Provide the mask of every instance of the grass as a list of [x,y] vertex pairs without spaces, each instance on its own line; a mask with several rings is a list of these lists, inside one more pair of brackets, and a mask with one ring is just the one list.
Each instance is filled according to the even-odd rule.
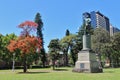
[[12,72],[12,70],[0,70],[0,80],[120,80],[120,68],[112,69],[113,68],[109,69],[104,69],[104,72],[102,73],[78,73],[72,72],[72,68],[58,68],[54,71],[50,68],[47,68],[43,69],[33,69],[27,70],[30,72],[24,73],[23,74],[22,69],[20,70],[15,70],[15,72]]

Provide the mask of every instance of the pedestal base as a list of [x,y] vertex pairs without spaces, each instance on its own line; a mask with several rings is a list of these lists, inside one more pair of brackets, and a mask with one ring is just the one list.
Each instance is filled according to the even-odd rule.
[[79,52],[78,55],[78,60],[75,65],[75,68],[72,70],[75,72],[85,72],[94,73],[98,73],[103,72],[101,67],[100,66],[99,62],[96,60],[96,56],[95,53],[94,53],[90,50],[83,50]]

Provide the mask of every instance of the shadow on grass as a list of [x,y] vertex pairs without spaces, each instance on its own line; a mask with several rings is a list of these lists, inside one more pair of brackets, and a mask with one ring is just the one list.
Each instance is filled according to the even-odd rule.
[[19,74],[38,74],[47,73],[51,73],[49,72],[25,72],[27,73],[21,72],[16,73]]
[[53,71],[68,71],[68,69],[56,69]]
[[115,71],[106,71],[103,73],[115,73]]

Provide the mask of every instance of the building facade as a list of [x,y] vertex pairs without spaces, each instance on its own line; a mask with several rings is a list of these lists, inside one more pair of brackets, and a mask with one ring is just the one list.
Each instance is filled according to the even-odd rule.
[[113,34],[113,27],[110,23],[110,36],[113,36],[114,32]]
[[113,24],[110,24],[110,36],[113,36],[114,34],[115,33],[120,32],[120,29],[119,29],[115,27],[111,25]]

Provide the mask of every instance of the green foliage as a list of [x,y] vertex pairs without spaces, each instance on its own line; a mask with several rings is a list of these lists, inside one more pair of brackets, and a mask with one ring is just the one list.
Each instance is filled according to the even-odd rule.
[[64,55],[64,66],[68,66],[68,52],[70,49],[70,47],[72,47],[74,40],[76,36],[76,35],[71,34],[69,35],[68,35],[64,37],[60,40],[61,49]]
[[[72,62],[73,62],[73,65],[74,65],[77,59],[77,53],[82,49],[82,38],[79,36],[78,35],[70,34],[69,36],[66,36],[61,39],[60,44],[61,44],[61,49],[64,52],[64,55],[68,54],[68,51],[70,51],[70,54],[71,56],[70,56],[70,60],[73,60]],[[65,57],[66,57],[66,56]],[[66,58],[65,59],[66,59]]]
[[52,62],[53,66],[53,70],[54,68],[56,59],[57,60],[59,56],[60,47],[59,40],[60,39],[52,39],[49,44],[48,49],[49,47],[49,52]]
[[[110,42],[110,35],[109,34],[105,29],[101,28],[96,28],[94,31],[94,32],[92,36],[92,41],[91,39],[92,43],[92,49],[95,51],[99,58],[99,61],[103,61],[102,60],[103,55],[106,59],[108,57],[104,56],[106,55],[106,52],[104,52],[106,48],[105,47],[106,44]],[[103,66],[103,65],[102,64],[102,66]]]
[[92,41],[91,39],[92,43],[92,48],[98,55],[101,61],[102,58],[104,62],[105,61],[108,61],[110,65],[108,66],[113,67],[119,67],[120,66],[119,61],[120,63],[120,53],[119,48],[120,50],[120,44],[119,46],[120,42],[120,33],[118,33],[114,34],[111,38],[108,32],[102,28],[97,28],[96,30],[95,28],[94,34],[92,36]]
[[111,39],[111,44],[110,42],[111,46],[111,53],[112,51],[111,55],[112,59],[112,63],[113,67],[119,67],[120,65],[119,61],[120,63],[120,44],[119,46],[120,42],[120,32],[119,32],[115,34],[114,34]]
[[37,37],[41,37],[39,38],[43,39],[42,28],[43,28],[43,24],[40,13],[37,13],[35,17],[35,21],[38,25],[37,30]]
[[9,53],[9,49],[8,51],[7,46],[10,42],[10,40],[16,39],[17,37],[13,32],[12,34],[8,34],[5,36],[0,35],[0,50],[1,60],[5,61],[6,62],[7,62],[8,67],[11,61],[12,63],[13,54],[12,56],[10,51]]
[[101,52],[102,48],[102,46],[106,43],[110,41],[110,37],[108,32],[102,28],[97,28],[94,30],[94,34],[92,36],[92,41],[91,39],[92,43],[92,47],[95,52],[97,50]]
[[68,36],[66,36],[62,38],[60,42],[63,43],[69,43],[70,44],[75,37],[75,35],[71,34]]
[[118,48],[119,50],[120,46],[118,46],[120,43],[120,32],[117,33],[115,33],[112,38],[112,41],[115,43],[113,44],[117,46],[117,50]]
[[49,47],[49,51],[51,55],[55,55],[59,53],[60,47],[59,43],[59,39],[52,39],[49,44],[48,49]]
[[3,47],[4,49],[2,42],[3,35],[1,33],[0,35],[0,62],[2,60],[1,57],[2,59]]

